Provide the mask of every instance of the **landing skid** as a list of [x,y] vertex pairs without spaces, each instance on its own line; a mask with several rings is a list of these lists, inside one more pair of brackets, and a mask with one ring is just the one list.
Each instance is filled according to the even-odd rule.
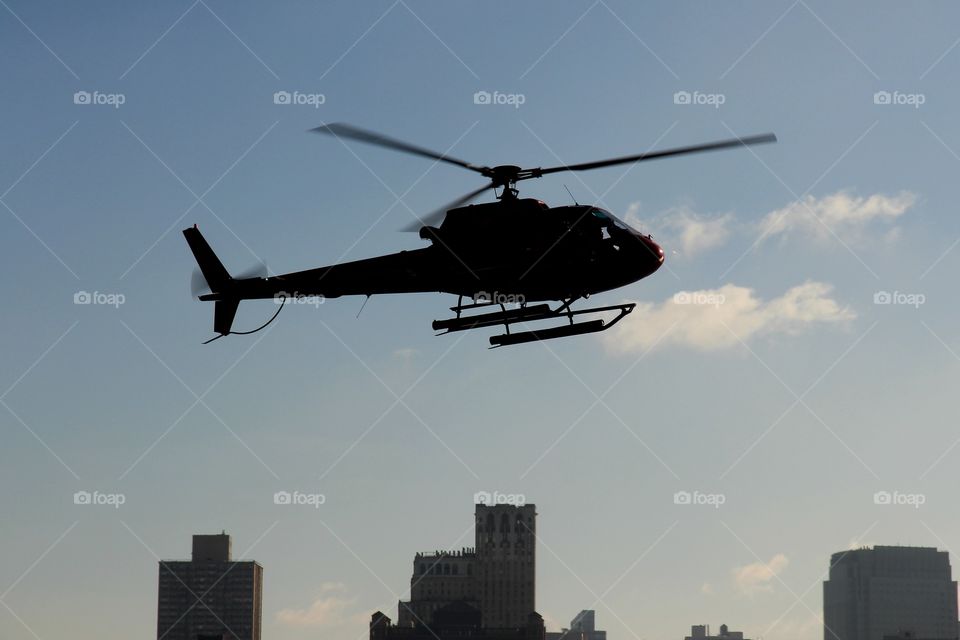
[[[456,313],[456,317],[432,322],[432,328],[442,334],[453,332],[501,325],[505,327],[506,333],[490,337],[489,341],[493,348],[603,331],[610,328],[635,308],[635,302],[576,310],[570,309],[576,298],[565,301],[555,309],[544,303],[529,305],[524,304],[517,308],[507,309],[504,305],[493,302],[482,302],[462,305],[462,296],[457,305],[449,308]],[[510,328],[512,324],[554,319],[566,318],[569,324],[534,330],[511,333]],[[574,316],[616,311],[617,315],[609,320],[597,319],[574,323]],[[498,306],[500,311],[463,315],[463,311],[469,311]]]

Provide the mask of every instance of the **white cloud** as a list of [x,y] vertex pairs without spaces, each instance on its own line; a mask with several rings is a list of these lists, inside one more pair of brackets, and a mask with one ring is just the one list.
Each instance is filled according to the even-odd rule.
[[685,207],[670,209],[656,225],[664,236],[664,240],[667,246],[677,247],[682,256],[691,256],[725,244],[731,234],[731,228],[734,218],[732,214],[713,216],[700,215]]
[[715,595],[715,591],[713,586],[709,583],[703,583],[700,590],[703,595],[711,596]]
[[[891,244],[899,238],[900,230],[894,223],[917,203],[917,195],[906,190],[894,195],[876,194],[864,197],[854,195],[848,189],[818,198],[810,195],[768,213],[758,223],[738,222],[734,214],[710,215],[698,213],[688,205],[679,205],[649,218],[646,222],[640,218],[641,202],[634,202],[629,205],[624,217],[628,224],[639,229],[646,227],[652,228],[658,240],[665,248],[684,256],[690,256],[724,245],[734,233],[743,234],[755,230],[763,240],[779,237],[784,239],[792,235],[802,235],[823,242],[831,240],[835,235],[848,244],[862,244],[867,241]],[[884,230],[869,234],[877,225],[884,225]]]
[[[868,226],[877,223],[889,225],[906,213],[917,201],[916,195],[906,190],[892,196],[877,194],[866,197],[858,197],[845,190],[818,199],[810,195],[766,215],[757,226],[762,237],[769,238],[779,236],[786,237],[795,233],[802,233],[821,241],[827,241],[835,235],[847,243],[858,243],[864,240]],[[895,239],[899,230],[895,226],[887,231],[887,239]]]
[[347,587],[340,583],[325,583],[320,587],[320,592],[311,605],[303,609],[289,608],[283,609],[278,612],[276,617],[280,623],[294,627],[309,627],[313,628],[338,626],[350,621],[357,616],[350,616],[346,614],[347,609],[356,602],[356,598],[343,597]]
[[734,585],[744,595],[753,595],[759,592],[767,592],[772,591],[772,581],[788,566],[789,561],[786,555],[781,553],[775,555],[767,562],[757,562],[732,569]]
[[624,216],[623,220],[633,227],[639,229],[643,224],[643,222],[639,215],[642,208],[642,204],[640,201],[636,201],[629,204]]
[[[673,251],[677,251],[683,256],[691,256],[722,245],[729,239],[735,218],[732,214],[726,214],[714,216],[699,214],[688,206],[684,205],[671,208],[656,216],[647,226],[652,227],[659,243]],[[639,202],[633,202],[628,208],[624,218],[627,223],[639,230],[646,225],[639,216],[641,206]]]
[[796,335],[818,324],[838,325],[847,323],[855,318],[855,313],[829,297],[832,286],[819,282],[807,282],[791,288],[779,297],[765,301],[757,297],[753,289],[730,284],[714,289],[679,293],[661,303],[640,303],[633,313],[603,336],[608,348],[616,352],[640,352],[655,346],[678,345],[706,351],[730,348],[757,336],[772,335]]

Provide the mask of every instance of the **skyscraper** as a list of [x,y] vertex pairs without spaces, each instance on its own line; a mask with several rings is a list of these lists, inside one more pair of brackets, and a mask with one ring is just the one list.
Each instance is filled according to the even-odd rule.
[[957,638],[957,583],[952,580],[948,553],[935,548],[917,547],[877,546],[832,554],[828,581],[824,581],[824,640],[881,640],[885,637],[907,634],[913,638],[931,640],[952,640]]
[[491,505],[477,504],[475,512],[475,537],[476,541],[478,585],[477,595],[485,626],[502,628],[526,625],[529,614],[535,610],[535,580],[536,512],[534,504],[515,506],[504,504]]
[[194,535],[191,561],[159,561],[158,613],[157,640],[261,640],[262,567],[254,561],[233,561],[231,557],[231,540],[229,535],[224,533],[217,535]]
[[527,626],[535,609],[535,582],[536,512],[535,505],[477,504],[475,510],[475,548],[465,548],[459,551],[439,551],[416,554],[414,558],[410,602],[399,602],[399,628],[431,624],[435,612],[454,603],[467,605],[479,611],[483,628],[516,629]]

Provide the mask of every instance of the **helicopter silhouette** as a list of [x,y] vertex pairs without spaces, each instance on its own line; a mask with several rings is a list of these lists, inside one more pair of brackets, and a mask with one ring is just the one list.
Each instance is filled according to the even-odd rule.
[[[437,292],[458,295],[458,303],[450,308],[455,317],[433,321],[433,330],[445,333],[503,325],[506,332],[489,338],[492,347],[605,331],[634,310],[635,303],[573,309],[574,303],[597,293],[617,289],[654,274],[664,262],[664,250],[648,235],[642,234],[599,206],[581,205],[550,207],[541,200],[519,197],[517,182],[560,172],[589,170],[656,159],[775,142],[776,136],[769,133],[577,164],[528,169],[513,165],[482,166],[342,122],[315,127],[312,132],[368,143],[464,168],[487,178],[487,183],[425,216],[404,230],[419,231],[420,238],[431,242],[428,247],[274,276],[258,273],[232,277],[195,225],[182,231],[199,267],[201,285],[210,290],[197,296],[201,301],[214,301],[214,336],[204,344],[228,335],[255,333],[268,325],[278,316],[283,304],[264,325],[251,331],[233,331],[232,325],[241,300],[274,299],[280,303],[299,298],[337,298],[341,296]],[[558,326],[511,332],[512,325],[562,320]],[[490,189],[497,194],[496,202],[467,204]],[[578,321],[585,313],[603,317]]]

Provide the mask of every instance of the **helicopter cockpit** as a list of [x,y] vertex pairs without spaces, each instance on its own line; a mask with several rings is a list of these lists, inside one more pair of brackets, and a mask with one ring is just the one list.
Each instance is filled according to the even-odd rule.
[[616,250],[619,250],[623,244],[631,239],[636,235],[635,231],[608,211],[595,207],[590,210],[590,215],[593,222],[593,226],[599,229],[601,238],[603,243],[610,246]]
[[605,235],[609,234],[611,227],[624,231],[629,232],[633,231],[627,224],[617,218],[612,214],[610,212],[603,209],[594,207],[590,213],[600,221],[601,225],[605,232]]

